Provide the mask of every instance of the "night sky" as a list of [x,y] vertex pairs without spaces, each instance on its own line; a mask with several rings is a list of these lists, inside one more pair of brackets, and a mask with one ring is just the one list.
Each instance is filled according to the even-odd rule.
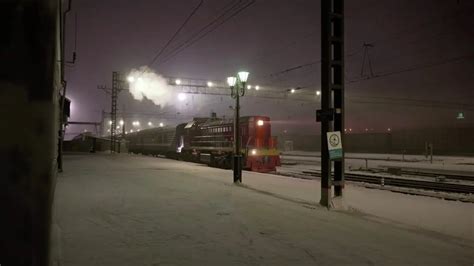
[[[258,0],[252,5],[174,57],[164,62],[168,53],[220,14],[231,4],[244,5],[252,0],[206,0],[170,46],[154,64],[150,65],[152,59],[171,37],[200,1],[196,0],[137,0],[133,1],[115,0],[82,0],[73,2],[72,12],[67,23],[67,54],[70,59],[74,44],[74,13],[77,13],[77,59],[75,65],[67,67],[68,97],[73,100],[71,121],[101,121],[101,110],[110,111],[110,101],[103,91],[97,89],[98,85],[111,86],[112,70],[127,73],[132,69],[147,65],[159,75],[224,81],[226,77],[244,69],[250,72],[249,84],[259,84],[263,89],[284,91],[293,87],[302,87],[304,92],[313,92],[320,87],[320,9],[320,2],[315,0]],[[377,132],[418,128],[474,126],[474,1],[464,0],[361,0],[345,2],[346,104],[346,127],[360,133],[367,128]],[[126,122],[134,120],[160,122],[172,125],[189,120],[194,116],[206,116],[213,110],[220,116],[232,117],[233,99],[225,96],[189,96],[185,102],[171,103],[165,107],[156,106],[150,101],[135,101],[128,92],[122,91],[119,100],[119,107],[127,112]],[[315,121],[315,111],[320,106],[316,99],[307,101],[275,100],[245,96],[242,101],[242,115],[268,115],[274,122],[274,133],[316,133],[319,126]],[[367,65],[361,78],[364,42],[374,44],[368,51],[375,77],[368,79],[370,71]],[[290,68],[316,62],[293,71],[276,74]],[[81,132],[84,128],[71,127],[69,133]],[[464,112],[465,120],[456,119],[458,112]]]

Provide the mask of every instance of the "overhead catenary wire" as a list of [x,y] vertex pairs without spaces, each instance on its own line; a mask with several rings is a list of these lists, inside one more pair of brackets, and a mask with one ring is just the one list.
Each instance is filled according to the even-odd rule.
[[[257,1],[252,0],[238,9],[233,13],[218,24],[214,25],[216,23],[228,13],[232,11],[236,5],[234,5],[217,18],[204,27],[193,35],[180,45],[171,52],[168,55],[160,64],[164,63],[168,61],[172,58],[176,56],[184,50],[191,46],[219,28],[221,26],[231,19],[233,18],[246,9],[253,5]],[[210,27],[212,27],[203,34],[199,36],[197,36]],[[237,4],[241,4],[240,0]]]
[[159,51],[153,58],[149,64],[151,67],[162,54],[167,48],[175,39],[182,30],[187,24],[191,18],[192,18],[202,5],[204,2],[204,0],[201,0],[199,3],[192,11],[187,17],[181,25],[173,35],[168,41]]

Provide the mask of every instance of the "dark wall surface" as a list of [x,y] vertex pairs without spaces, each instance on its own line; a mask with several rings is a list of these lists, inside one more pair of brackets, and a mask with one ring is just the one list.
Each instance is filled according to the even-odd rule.
[[56,163],[58,127],[58,93],[60,85],[58,55],[59,44],[58,9],[58,1],[48,0],[27,1],[23,0],[2,0],[0,4],[0,31],[2,35],[0,39],[0,111],[2,118],[0,125],[0,158],[2,169],[0,180],[0,265],[49,265],[49,245],[52,202],[56,175]]
[[[363,153],[395,153],[418,154],[424,154],[425,150],[425,143],[433,143],[433,154],[442,155],[461,155],[474,156],[474,127],[467,127],[465,128],[439,129],[423,129],[415,130],[395,131],[388,133],[353,133],[345,134],[343,145],[346,152]],[[293,150],[314,151],[320,151],[320,135],[283,135],[279,136],[279,149],[284,150],[284,141],[293,141]]]

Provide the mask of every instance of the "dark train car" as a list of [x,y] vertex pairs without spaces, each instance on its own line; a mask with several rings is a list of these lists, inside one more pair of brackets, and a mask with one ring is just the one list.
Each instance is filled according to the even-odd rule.
[[161,127],[159,128],[155,128],[143,130],[139,132],[129,133],[125,137],[128,142],[128,151],[132,153],[142,154],[147,155],[162,155],[166,156],[171,157],[176,153],[175,134],[176,130],[175,128],[167,128]]
[[[231,168],[233,148],[233,120],[226,120],[218,118],[195,118],[191,122],[178,125],[175,129],[168,129],[158,128],[145,130],[127,135],[127,139],[129,142],[129,152],[156,155],[164,155],[171,158],[204,163],[212,166],[226,168]],[[241,136],[241,149],[243,157],[243,165],[244,169],[261,172],[270,172],[276,170],[276,166],[280,166],[280,158],[276,138],[271,136],[271,127],[270,118],[263,116],[249,116],[240,118]]]

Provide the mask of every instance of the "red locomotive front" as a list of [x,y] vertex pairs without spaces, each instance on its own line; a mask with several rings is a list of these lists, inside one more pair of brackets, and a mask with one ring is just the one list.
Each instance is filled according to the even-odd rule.
[[280,166],[280,155],[277,146],[277,138],[271,136],[271,125],[269,117],[259,116],[248,117],[246,125],[247,127],[242,133],[244,149],[245,149],[245,158],[246,158],[244,167],[253,171],[262,172],[270,172],[276,170],[276,166]]

